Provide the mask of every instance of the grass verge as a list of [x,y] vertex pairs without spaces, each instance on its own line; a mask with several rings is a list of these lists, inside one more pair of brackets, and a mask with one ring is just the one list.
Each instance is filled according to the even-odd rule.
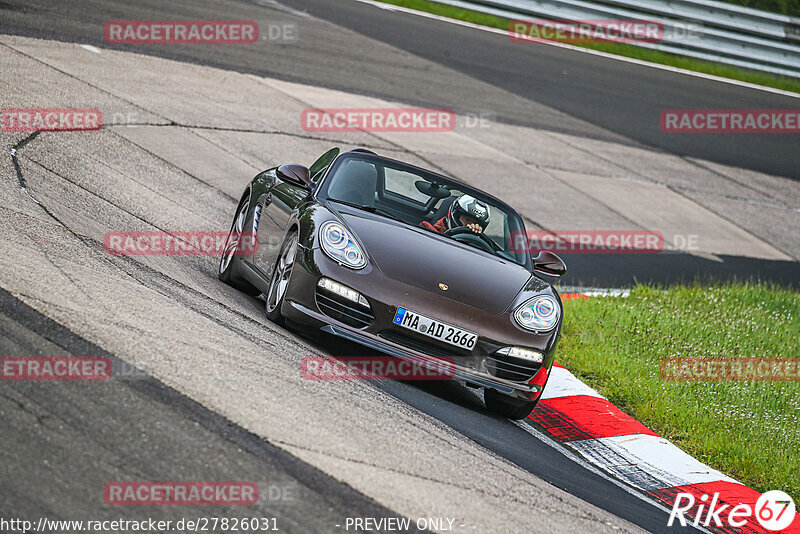
[[[713,62],[647,49],[624,43],[577,43],[573,45],[589,49],[693,71],[741,81],[778,89],[800,93],[800,80],[748,70]],[[508,31],[510,19],[482,13],[475,11],[438,3],[430,0],[379,0],[382,2],[409,8],[463,21]],[[519,46],[529,46],[536,43],[519,43]]]
[[742,6],[796,17],[800,17],[800,3],[796,0],[722,0],[726,2]]
[[629,298],[594,298],[568,301],[565,305],[564,335],[559,346],[557,360],[623,410],[703,462],[762,492],[774,489],[786,490],[796,501],[800,494],[800,381],[770,382],[703,382],[663,381],[660,376],[659,360],[670,357],[800,357],[800,292],[763,284],[736,283],[710,286],[697,283],[691,286],[671,286],[667,292],[653,287],[639,286],[633,289]]

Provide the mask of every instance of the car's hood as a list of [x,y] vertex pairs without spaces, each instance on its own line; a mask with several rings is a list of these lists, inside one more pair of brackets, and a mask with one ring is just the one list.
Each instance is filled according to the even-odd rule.
[[[395,221],[357,209],[339,208],[339,213],[365,247],[374,265],[388,277],[498,315],[506,310],[532,275],[525,268],[510,261],[484,254],[452,240],[423,229],[416,229]],[[447,285],[447,291],[440,290],[439,283]]]

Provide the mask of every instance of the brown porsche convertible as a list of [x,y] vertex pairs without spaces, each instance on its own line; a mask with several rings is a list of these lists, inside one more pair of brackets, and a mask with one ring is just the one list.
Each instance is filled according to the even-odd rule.
[[[557,291],[539,275],[561,276],[567,270],[562,260],[550,252],[542,252],[535,258],[514,244],[514,236],[525,235],[524,223],[516,211],[502,201],[456,180],[361,149],[343,153],[332,148],[309,167],[291,164],[263,171],[249,183],[239,203],[219,269],[219,279],[251,295],[265,294],[268,318],[295,328],[317,329],[361,344],[382,353],[430,366],[446,361],[455,363],[453,377],[468,386],[484,388],[485,404],[494,412],[515,419],[527,417],[540,397],[551,369],[562,322],[562,304]],[[242,247],[243,236],[255,234],[259,247]]]

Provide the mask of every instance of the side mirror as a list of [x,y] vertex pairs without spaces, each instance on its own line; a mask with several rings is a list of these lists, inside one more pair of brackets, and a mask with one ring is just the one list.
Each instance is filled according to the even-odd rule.
[[299,164],[285,164],[277,168],[276,175],[281,179],[303,187],[310,190],[313,184],[310,178],[309,169]]
[[541,251],[537,256],[533,258],[533,269],[544,274],[552,276],[563,276],[568,271],[565,262],[557,255],[549,251]]

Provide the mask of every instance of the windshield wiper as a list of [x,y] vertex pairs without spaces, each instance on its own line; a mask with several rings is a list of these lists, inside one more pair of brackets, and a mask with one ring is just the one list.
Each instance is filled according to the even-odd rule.
[[390,213],[375,207],[367,205],[363,205],[333,198],[329,200],[366,211],[384,216],[390,218],[399,222],[405,223],[407,222]]

